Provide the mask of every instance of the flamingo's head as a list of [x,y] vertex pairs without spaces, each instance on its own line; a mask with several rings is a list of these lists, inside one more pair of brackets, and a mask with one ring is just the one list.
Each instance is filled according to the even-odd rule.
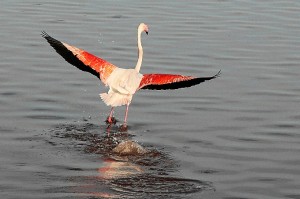
[[142,23],[138,26],[138,30],[139,32],[143,32],[143,31],[148,35],[149,30],[148,25],[144,24],[146,23]]

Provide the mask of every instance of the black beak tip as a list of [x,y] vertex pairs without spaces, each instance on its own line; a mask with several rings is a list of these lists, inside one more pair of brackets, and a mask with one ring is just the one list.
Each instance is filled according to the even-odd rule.
[[149,34],[148,31],[144,32],[148,35]]

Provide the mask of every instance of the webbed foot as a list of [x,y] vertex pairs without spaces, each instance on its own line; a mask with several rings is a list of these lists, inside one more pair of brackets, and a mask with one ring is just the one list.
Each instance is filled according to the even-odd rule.
[[121,132],[125,132],[128,131],[128,127],[126,123],[122,124],[119,128],[120,133]]
[[117,120],[116,121],[115,117],[112,117],[108,116],[105,122],[108,124],[116,124]]

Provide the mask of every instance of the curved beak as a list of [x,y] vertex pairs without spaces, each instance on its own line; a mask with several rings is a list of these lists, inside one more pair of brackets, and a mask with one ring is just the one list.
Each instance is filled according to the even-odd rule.
[[146,31],[145,32],[148,36],[148,31]]

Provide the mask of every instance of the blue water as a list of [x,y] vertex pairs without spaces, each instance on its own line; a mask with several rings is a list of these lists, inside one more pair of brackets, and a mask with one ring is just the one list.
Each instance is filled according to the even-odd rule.
[[[283,0],[261,1],[154,1],[149,2],[135,1],[40,1],[2,0],[0,4],[0,56],[0,198],[203,198],[246,198],[250,199],[259,198],[300,198],[300,107],[300,66],[300,2]],[[135,95],[129,111],[129,135],[136,135],[131,138],[147,148],[156,149],[167,157],[152,169],[163,171],[153,177],[151,169],[131,161],[122,159],[109,162],[105,154],[86,150],[87,146],[95,144],[90,142],[92,134],[105,135],[105,120],[109,110],[100,100],[98,94],[107,90],[98,79],[87,73],[83,73],[63,60],[46,42],[40,35],[43,29],[52,36],[69,44],[82,48],[122,68],[134,68],[137,59],[136,42],[136,27],[142,21],[149,25],[150,33],[142,37],[144,57],[141,73],[169,73],[199,76],[210,76],[222,70],[221,77],[195,87],[173,91],[140,91]],[[100,168],[125,168],[128,181],[132,182],[130,189],[120,186],[123,175],[106,178]],[[147,173],[149,181],[141,180],[143,188],[134,183],[140,173]],[[116,111],[116,118],[123,121],[125,106]],[[161,175],[170,177],[161,184]],[[178,192],[169,187],[182,188]],[[70,129],[73,137],[67,137]],[[161,190],[170,190],[169,194]],[[73,134],[81,135],[80,139]]]

